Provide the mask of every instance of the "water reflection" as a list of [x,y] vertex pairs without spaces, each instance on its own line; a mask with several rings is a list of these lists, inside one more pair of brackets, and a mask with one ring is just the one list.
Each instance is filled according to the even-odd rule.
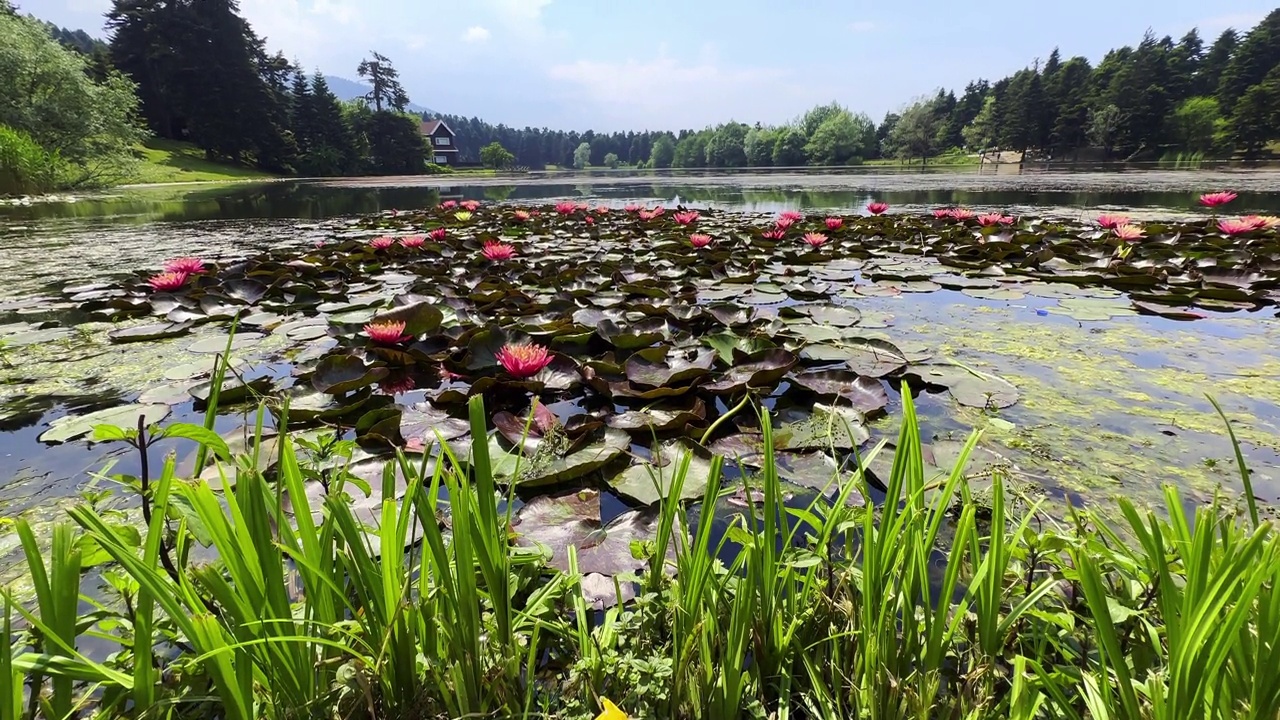
[[472,177],[455,181],[433,177],[332,180],[290,180],[217,186],[197,185],[123,189],[67,202],[0,208],[0,222],[99,218],[121,223],[265,219],[319,219],[399,208],[421,208],[448,199],[474,199],[492,202],[572,198],[618,204],[641,201],[764,212],[795,208],[858,211],[873,197],[906,212],[954,204],[1027,213],[1082,215],[1107,207],[1167,216],[1205,212],[1194,205],[1200,190],[1231,186],[1241,192],[1232,212],[1280,214],[1280,193],[1275,192],[1279,176],[1267,171],[1221,173],[1155,172],[1117,173],[1025,173],[1008,176],[965,171],[891,172],[862,171],[854,173],[755,173],[735,175],[722,173],[621,173],[533,174],[516,178]]

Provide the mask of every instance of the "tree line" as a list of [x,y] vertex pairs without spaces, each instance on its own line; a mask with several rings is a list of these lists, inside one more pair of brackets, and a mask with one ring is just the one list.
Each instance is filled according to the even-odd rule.
[[[1194,28],[1177,41],[1147,33],[1137,45],[1111,50],[1095,65],[1082,56],[1064,59],[1056,47],[1047,57],[996,81],[974,80],[960,92],[943,89],[888,114],[879,122],[835,102],[815,107],[780,126],[727,122],[700,130],[601,132],[493,125],[475,117],[441,116],[455,133],[461,159],[497,166],[712,168],[853,164],[883,158],[913,160],[998,150],[1015,151],[1025,158],[1154,159],[1180,155],[1260,158],[1280,135],[1280,8],[1245,33],[1226,30],[1208,45]],[[309,74],[278,52],[271,52],[240,13],[236,0],[114,0],[106,18],[109,41],[19,15],[9,0],[0,0],[0,97],[0,192],[10,192],[37,175],[44,186],[104,184],[126,178],[134,149],[147,135],[195,143],[210,159],[251,165],[282,175],[414,174],[434,171],[419,128],[425,118],[405,111],[408,100],[391,60],[375,52],[356,69],[371,89],[367,97],[343,103],[331,92],[319,71]]]

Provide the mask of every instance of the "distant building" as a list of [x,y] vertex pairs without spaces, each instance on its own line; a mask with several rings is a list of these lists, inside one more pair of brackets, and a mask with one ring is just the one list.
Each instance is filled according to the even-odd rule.
[[454,132],[447,126],[443,120],[436,119],[423,121],[420,128],[432,151],[431,162],[436,164],[453,166],[458,164],[458,150],[456,145]]

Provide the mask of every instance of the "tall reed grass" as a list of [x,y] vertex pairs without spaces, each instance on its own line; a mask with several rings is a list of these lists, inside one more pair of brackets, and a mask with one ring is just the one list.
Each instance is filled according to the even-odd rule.
[[[478,397],[469,406],[474,442],[468,458],[443,452],[419,463],[398,455],[384,470],[376,521],[367,527],[349,500],[365,491],[356,478],[301,454],[284,417],[274,483],[257,471],[258,462],[230,456],[208,427],[103,431],[146,452],[152,438],[169,434],[201,441],[230,491],[177,476],[171,457],[141,483],[149,521],[140,533],[90,504],[77,507],[53,530],[51,552],[42,552],[32,529],[19,525],[37,599],[30,607],[4,596],[7,648],[0,648],[0,720],[29,717],[370,718],[594,717],[608,698],[634,718],[1044,718],[1097,719],[1276,718],[1280,713],[1280,544],[1270,524],[1240,517],[1230,502],[1216,501],[1188,515],[1176,488],[1167,488],[1162,513],[1119,500],[1119,525],[1083,508],[1056,524],[1036,508],[1011,516],[999,480],[985,503],[973,498],[959,470],[940,480],[927,477],[910,392],[904,392],[902,421],[884,505],[873,509],[846,502],[856,492],[872,497],[861,467],[804,508],[788,507],[772,451],[771,424],[764,414],[764,470],[745,479],[753,504],[720,535],[712,527],[723,462],[716,458],[697,521],[678,503],[662,503],[654,539],[638,548],[648,565],[636,578],[637,599],[602,611],[584,601],[581,574],[549,569],[539,551],[514,546],[485,443],[487,415]],[[104,557],[114,596],[90,602],[81,593],[88,556]],[[690,479],[687,456],[672,467],[671,497]],[[318,476],[328,484],[318,513],[306,498]],[[90,640],[113,651],[90,659],[81,648]]]

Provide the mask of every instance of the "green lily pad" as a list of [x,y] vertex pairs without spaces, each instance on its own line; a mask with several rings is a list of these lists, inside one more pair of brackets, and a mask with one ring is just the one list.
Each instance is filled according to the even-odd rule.
[[143,418],[144,425],[150,426],[165,419],[170,414],[170,406],[163,404],[132,404],[97,411],[81,416],[67,416],[54,420],[49,424],[49,428],[38,437],[38,441],[51,444],[68,442],[91,434],[96,425],[114,425],[126,428],[136,428],[139,416]]
[[673,440],[654,446],[649,461],[638,461],[619,473],[608,479],[609,485],[619,494],[646,506],[655,504],[662,500],[671,500],[670,494],[675,473],[683,462],[684,455],[690,456],[688,470],[683,481],[679,497],[674,499],[684,501],[700,499],[705,495],[711,472],[711,456],[707,451],[686,440]]
[[333,395],[341,395],[350,391],[369,386],[389,375],[389,370],[384,367],[370,367],[360,358],[350,355],[336,354],[325,357],[316,367],[311,378],[312,385],[316,390]]
[[440,327],[444,317],[442,311],[432,304],[424,301],[419,301],[378,314],[371,321],[376,323],[405,322],[405,335],[416,337],[433,332]]
[[564,456],[558,455],[555,448],[545,446],[532,458],[522,456],[519,450],[507,451],[498,444],[496,436],[490,437],[490,455],[495,479],[504,482],[513,482],[522,487],[529,488],[551,485],[579,478],[598,470],[621,455],[631,443],[627,432],[607,427],[596,440]]
[[879,378],[895,374],[908,366],[908,359],[898,346],[888,341],[874,338],[852,338],[844,340],[804,346],[799,356],[804,360],[814,362],[843,362],[854,372],[865,377]]
[[870,438],[863,415],[857,410],[849,407],[815,404],[811,411],[790,410],[779,413],[780,424],[774,432],[776,449],[793,450],[803,450],[831,448],[845,450],[861,446]]
[[993,375],[970,370],[956,365],[942,364],[920,364],[911,366],[909,374],[916,376],[928,384],[945,386],[960,405],[981,408],[1004,408],[1016,404],[1020,396],[1017,388],[1007,381]]
[[114,330],[108,333],[108,338],[113,342],[122,343],[146,341],[178,336],[188,333],[192,325],[189,321],[182,323],[163,323],[131,327]]
[[670,385],[685,384],[709,374],[714,363],[715,353],[710,350],[696,350],[688,352],[677,351],[671,348],[660,347],[636,351],[624,364],[626,378],[634,384],[652,387],[661,387]]
[[772,387],[796,364],[797,358],[793,353],[780,349],[768,349],[750,355],[741,363],[722,374],[718,380],[702,387],[715,394],[726,394],[740,392],[748,388],[761,389]]

